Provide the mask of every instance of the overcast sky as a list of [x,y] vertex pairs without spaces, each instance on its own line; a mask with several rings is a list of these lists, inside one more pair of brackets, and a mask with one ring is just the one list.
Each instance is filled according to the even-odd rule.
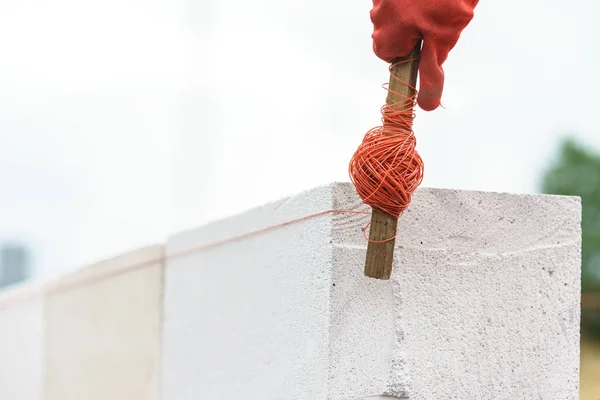
[[[330,181],[348,180],[347,165],[365,132],[380,122],[380,108],[387,95],[380,85],[387,81],[387,65],[375,57],[371,49],[370,0],[247,1],[109,0],[93,2],[85,0],[3,0],[0,9],[0,239],[22,239],[32,244],[38,276],[47,276],[146,244],[164,241],[168,235]],[[443,102],[446,108],[427,113],[418,110],[415,131],[426,168],[423,186],[536,193],[540,174],[554,152],[561,134],[573,133],[590,146],[600,147],[596,107],[600,81],[597,71],[600,4],[594,1],[522,0],[481,0],[474,19],[445,64],[447,81]]]

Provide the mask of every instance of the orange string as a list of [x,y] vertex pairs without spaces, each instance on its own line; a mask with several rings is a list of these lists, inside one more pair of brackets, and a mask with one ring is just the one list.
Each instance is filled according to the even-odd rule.
[[[190,248],[190,249],[177,253],[171,255],[172,258],[184,256],[188,254],[214,247],[231,242],[239,240],[285,226],[326,214],[333,213],[347,213],[368,215],[372,212],[349,210],[338,210],[333,209],[319,212],[283,222],[238,235],[225,238],[225,239]],[[368,225],[363,230],[364,233]]]
[[[366,215],[370,215],[372,212],[353,210],[340,210],[332,209],[315,213],[262,228],[197,246],[192,247],[182,251],[171,253],[169,255],[132,264],[125,268],[115,271],[92,276],[78,280],[74,283],[55,286],[55,282],[51,281],[43,285],[41,289],[42,293],[49,289],[52,293],[60,292],[66,292],[78,287],[91,284],[113,278],[118,276],[165,262],[167,258],[172,259],[179,258],[211,248],[247,238],[255,235],[313,218],[319,216],[332,213],[346,213]],[[0,302],[0,310],[5,309],[17,303],[35,298],[38,294],[33,294],[29,293],[15,298],[10,301],[4,301]],[[366,238],[366,231],[369,225],[361,229]]]
[[[363,202],[378,211],[392,218],[398,218],[408,206],[415,190],[422,183],[424,167],[422,159],[416,151],[416,138],[412,129],[417,92],[415,88],[393,75],[392,70],[395,64],[390,66],[390,73],[391,77],[413,89],[414,95],[409,97],[393,92],[405,98],[395,104],[387,104],[382,107],[382,125],[374,128],[367,132],[361,144],[351,159],[349,167],[350,178]],[[409,62],[414,60],[405,60]]]
[[364,238],[369,242],[374,243],[384,243],[389,242],[396,239],[397,235],[397,233],[393,236],[387,239],[379,240],[375,240],[371,239],[368,237],[367,232],[368,229],[371,224],[371,222],[370,222],[363,228],[362,229]]

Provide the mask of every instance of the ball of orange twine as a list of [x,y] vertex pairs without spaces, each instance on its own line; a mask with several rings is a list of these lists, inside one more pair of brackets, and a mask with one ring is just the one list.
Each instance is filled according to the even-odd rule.
[[[412,129],[417,93],[414,89],[414,95],[409,97],[393,92],[403,99],[399,102],[384,105],[381,110],[382,114],[382,125],[372,129],[365,135],[361,144],[351,159],[349,167],[350,178],[363,202],[378,211],[390,217],[398,218],[409,205],[413,194],[422,181],[424,168],[423,162],[416,150],[416,138]],[[399,79],[392,74],[392,78]]]

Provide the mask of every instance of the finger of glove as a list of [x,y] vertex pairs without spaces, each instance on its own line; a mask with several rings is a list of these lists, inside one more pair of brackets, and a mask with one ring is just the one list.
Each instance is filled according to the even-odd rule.
[[431,111],[436,109],[440,104],[443,91],[444,81],[444,72],[442,66],[448,55],[450,49],[446,46],[441,46],[439,42],[431,39],[426,39],[423,43],[420,60],[419,69],[419,76],[420,80],[419,91],[417,101],[419,106],[426,111]]
[[426,33],[424,37],[419,70],[420,74],[420,87],[418,101],[419,106],[423,109],[428,111],[436,109],[440,104],[442,94],[444,85],[444,75],[443,64],[446,60],[450,51],[452,50],[458,41],[462,31],[468,24],[473,16],[473,7],[477,4],[477,0],[464,0],[460,7],[446,12],[445,19],[439,18],[441,14],[436,18],[432,18],[426,26],[433,26],[435,29],[421,29]]

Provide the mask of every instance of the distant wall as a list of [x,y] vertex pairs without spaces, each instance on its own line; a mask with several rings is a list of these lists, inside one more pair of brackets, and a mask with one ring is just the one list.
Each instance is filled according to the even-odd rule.
[[163,246],[153,246],[124,254],[110,260],[86,267],[43,285],[12,288],[0,294],[0,400],[159,400],[160,342],[162,318],[162,306]]

